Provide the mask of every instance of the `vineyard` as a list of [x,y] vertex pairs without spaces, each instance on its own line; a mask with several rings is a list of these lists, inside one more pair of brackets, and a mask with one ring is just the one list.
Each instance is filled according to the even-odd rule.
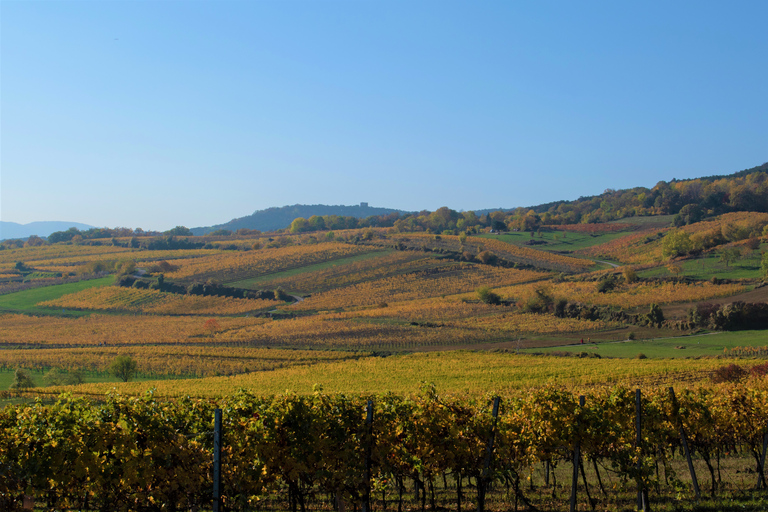
[[40,303],[42,307],[61,308],[100,311],[111,311],[168,315],[231,315],[252,313],[275,308],[282,303],[281,301],[254,299],[242,299],[226,297],[183,295],[162,292],[156,290],[109,287],[89,289],[53,300]]
[[[224,410],[224,504],[231,510],[361,510],[454,510],[567,509],[576,445],[581,452],[577,498],[580,509],[630,509],[638,486],[661,505],[689,499],[696,493],[680,444],[680,425],[685,428],[702,491],[714,504],[740,493],[752,501],[762,463],[768,389],[763,374],[748,371],[766,358],[765,292],[756,263],[762,240],[754,236],[768,221],[768,216],[730,214],[675,229],[650,222],[559,227],[545,233],[405,232],[390,228],[343,229],[334,232],[231,235],[194,240],[144,237],[89,243],[17,247],[0,251],[0,368],[7,387],[23,368],[35,373],[24,386],[0,396],[0,510],[19,508],[25,497],[48,509],[117,510],[183,510],[210,507],[213,408]],[[702,252],[665,256],[665,240],[681,233],[703,246]],[[737,252],[745,255],[728,279],[717,278],[711,260]],[[119,382],[112,365],[123,358],[134,361],[137,381]],[[643,436],[638,443],[634,429],[634,388],[642,388]],[[85,383],[65,386],[48,377],[55,375],[84,375]],[[696,265],[701,278],[658,277]],[[723,371],[740,383],[714,384]],[[372,400],[373,422],[366,428],[365,406]],[[494,396],[502,397],[497,420],[492,416]],[[666,387],[678,389],[677,402],[672,401]],[[370,474],[365,479],[366,455],[370,449]]]
[[[733,300],[751,290],[755,281],[624,279],[621,268],[594,271],[596,262],[481,236],[397,232],[371,228],[312,234],[208,238],[196,244],[182,240],[178,248],[169,248],[167,240],[151,250],[153,238],[115,239],[111,245],[57,244],[0,250],[0,261],[10,282],[0,289],[3,330],[0,336],[0,367],[106,371],[110,359],[122,353],[135,359],[143,375],[194,376],[250,374],[275,365],[235,354],[270,348],[318,351],[317,363],[325,350],[395,353],[446,348],[500,347],[522,349],[572,344],[581,338],[617,341],[640,332],[644,338],[684,334],[695,329],[685,322],[687,309],[703,301]],[[664,230],[652,224],[614,224],[583,227],[561,226],[562,236],[617,237],[613,241],[575,252],[626,261],[633,257],[609,251],[633,251],[646,262],[660,254]],[[692,235],[719,229],[730,233],[756,229],[766,218],[742,214],[729,214],[683,228]],[[677,316],[654,324],[643,320],[653,304],[660,304]],[[108,279],[91,280],[109,273],[128,275],[127,285],[112,286]],[[487,288],[496,299],[487,302],[477,294]],[[555,308],[556,304],[570,304],[569,314]],[[229,349],[234,357],[214,360]],[[191,352],[170,352],[171,346]],[[611,288],[600,287],[608,279]]]
[[[712,372],[726,364],[740,361],[709,358],[689,359],[648,358],[644,359],[602,359],[587,357],[556,357],[515,354],[515,350],[503,351],[454,351],[426,352],[384,357],[360,353],[354,358],[320,361],[315,364],[278,368],[273,371],[198,379],[166,380],[151,382],[103,383],[82,384],[74,388],[41,388],[33,391],[38,396],[52,396],[64,391],[92,396],[102,396],[114,390],[123,394],[140,395],[153,386],[156,397],[173,398],[188,396],[203,398],[220,398],[234,393],[240,389],[250,389],[263,396],[283,393],[288,391],[303,395],[311,394],[318,385],[328,393],[353,394],[374,394],[383,390],[405,395],[419,388],[423,381],[432,382],[447,392],[480,395],[487,393],[509,394],[550,385],[560,385],[572,390],[587,391],[596,387],[621,385],[630,386],[685,385],[707,381]],[[332,358],[337,351],[322,351],[318,357]],[[296,351],[311,358],[311,351]]]
[[[468,396],[440,394],[434,386],[425,385],[419,394],[332,395],[317,391],[309,395],[283,394],[263,398],[245,391],[215,401],[186,399],[161,401],[150,392],[138,397],[111,394],[102,402],[62,396],[55,403],[9,406],[0,411],[0,503],[4,510],[19,508],[25,498],[51,509],[104,510],[184,510],[212,506],[214,444],[221,438],[220,490],[215,496],[227,510],[306,510],[320,507],[373,509],[486,510],[534,509],[566,510],[569,502],[581,509],[650,509],[668,502],[709,496],[714,506],[732,499],[734,492],[763,496],[766,485],[765,453],[768,442],[768,391],[764,380],[749,380],[739,384],[710,385],[687,390],[614,388],[587,392],[581,397],[556,386],[505,395]],[[214,431],[214,408],[222,409],[221,431]]]

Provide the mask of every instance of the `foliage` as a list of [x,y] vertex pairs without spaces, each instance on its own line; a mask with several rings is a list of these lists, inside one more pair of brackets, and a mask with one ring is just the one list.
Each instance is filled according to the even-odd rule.
[[501,297],[496,293],[492,291],[490,287],[486,286],[478,288],[477,292],[478,298],[484,303],[492,305],[497,305],[501,303]]
[[664,320],[664,315],[662,309],[655,303],[651,303],[649,311],[646,316],[648,323],[655,326],[660,326]]
[[671,258],[687,255],[692,249],[692,245],[689,233],[683,230],[669,230],[662,241],[662,253],[664,257]]
[[639,279],[635,270],[632,266],[625,266],[622,271],[623,276],[626,283],[629,284],[635,283]]
[[15,372],[13,381],[10,387],[12,389],[25,389],[37,387],[33,380],[29,372],[22,368],[18,368]]
[[716,330],[730,330],[763,329],[768,328],[768,303],[746,303],[739,301],[731,303],[719,305],[705,302],[698,304],[695,308],[691,308],[688,313],[688,320],[695,325]]
[[137,374],[137,363],[130,356],[124,355],[119,355],[114,359],[109,368],[110,373],[124,382],[130,381]]
[[62,386],[82,384],[84,381],[84,376],[81,370],[75,370],[68,372],[63,372],[57,368],[53,367],[43,377],[46,386]]
[[744,368],[736,364],[730,364],[716,369],[712,372],[711,380],[716,383],[737,382],[746,377],[749,373]]
[[[658,467],[674,478],[671,459],[681,448],[679,429],[684,428],[690,445],[709,467],[734,451],[749,454],[755,459],[741,459],[764,481],[760,459],[768,402],[765,384],[757,380],[679,390],[673,400],[666,387],[644,389],[640,397],[643,432],[638,443],[635,427],[636,390],[621,386],[586,390],[583,408],[576,394],[554,386],[501,394],[498,417],[492,417],[492,396],[455,396],[439,392],[434,385],[424,384],[420,393],[351,396],[317,391],[303,396],[289,393],[263,397],[244,390],[217,400],[160,400],[152,390],[134,398],[110,393],[104,401],[92,402],[63,394],[56,402],[12,405],[0,410],[0,465],[9,477],[0,480],[0,496],[12,500],[4,508],[14,508],[14,499],[35,489],[43,490],[49,509],[147,510],[160,508],[197,509],[210,507],[210,453],[213,447],[211,432],[215,407],[223,411],[223,491],[225,508],[262,508],[268,498],[300,502],[303,509],[312,495],[337,496],[358,507],[370,484],[364,476],[368,456],[372,482],[395,482],[396,486],[378,489],[392,497],[402,493],[402,484],[411,479],[430,489],[441,476],[450,474],[458,481],[470,479],[502,487],[511,479],[510,492],[525,501],[537,495],[519,482],[545,461],[554,468],[578,443],[585,461],[595,461],[594,467],[609,467],[616,487],[650,486],[658,491],[668,483],[654,470]],[[365,404],[372,400],[374,421],[367,426]],[[490,438],[495,440],[491,459],[486,457]],[[733,464],[724,464],[721,472],[728,476]],[[592,360],[583,358],[576,363],[587,366]],[[688,491],[677,488],[678,499]]]
[[617,285],[615,277],[611,273],[598,281],[597,288],[598,293],[606,293],[613,290]]

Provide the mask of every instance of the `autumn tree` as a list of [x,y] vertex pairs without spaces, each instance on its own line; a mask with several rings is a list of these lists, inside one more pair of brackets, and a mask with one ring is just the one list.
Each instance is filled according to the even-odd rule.
[[692,249],[692,245],[689,233],[680,229],[673,229],[667,233],[662,241],[662,256],[669,258],[687,255]]

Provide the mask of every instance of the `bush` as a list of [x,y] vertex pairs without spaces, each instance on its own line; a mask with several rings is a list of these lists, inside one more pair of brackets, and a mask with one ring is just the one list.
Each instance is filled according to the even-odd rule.
[[46,386],[53,386],[74,385],[84,383],[84,378],[82,372],[76,371],[65,373],[56,368],[51,368],[43,377]]
[[712,373],[711,380],[716,383],[733,382],[737,382],[744,378],[747,375],[747,371],[741,366],[734,364],[730,364],[717,369]]
[[754,366],[750,370],[751,376],[756,377],[765,377],[768,373],[768,362]]
[[274,291],[275,297],[275,299],[280,301],[287,302],[291,302],[293,297],[286,292],[281,288],[279,287]]
[[497,262],[498,258],[496,255],[489,251],[482,251],[476,256],[477,260],[485,264],[493,264]]
[[33,380],[29,371],[25,369],[19,368],[15,372],[13,381],[9,389],[25,389],[37,387]]
[[640,360],[643,359],[647,359],[647,356],[643,353],[638,353],[635,358],[636,359]]
[[612,275],[602,278],[598,283],[597,288],[598,293],[605,293],[614,289],[616,285],[616,282]]
[[629,340],[635,340],[636,338],[636,334],[632,331],[628,333],[627,338]]
[[477,294],[479,299],[484,303],[493,305],[497,305],[501,303],[501,297],[490,289],[489,287],[483,286],[477,290]]
[[654,303],[650,305],[649,312],[646,316],[647,321],[650,325],[660,327],[664,319],[663,310],[656,304]]

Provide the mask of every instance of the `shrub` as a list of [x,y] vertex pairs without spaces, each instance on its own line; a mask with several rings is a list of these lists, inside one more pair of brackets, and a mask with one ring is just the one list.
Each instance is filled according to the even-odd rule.
[[605,293],[614,289],[616,285],[616,282],[612,275],[610,275],[598,281],[597,290],[600,293]]
[[741,366],[735,364],[731,364],[719,368],[713,371],[711,378],[712,381],[716,383],[733,382],[737,382],[744,378],[747,374],[747,371]]
[[15,372],[13,381],[9,389],[26,389],[36,387],[36,385],[33,380],[28,370],[20,368],[15,371]]
[[640,360],[641,359],[647,359],[647,356],[643,353],[638,353],[635,358],[636,359]]
[[765,377],[768,373],[768,362],[754,366],[750,370],[750,374],[754,377]]
[[481,262],[485,264],[493,264],[497,262],[498,258],[496,255],[489,251],[483,251],[478,254],[476,258]]
[[477,289],[477,294],[479,299],[486,304],[497,305],[501,303],[501,297],[490,289],[488,286],[484,286]]

